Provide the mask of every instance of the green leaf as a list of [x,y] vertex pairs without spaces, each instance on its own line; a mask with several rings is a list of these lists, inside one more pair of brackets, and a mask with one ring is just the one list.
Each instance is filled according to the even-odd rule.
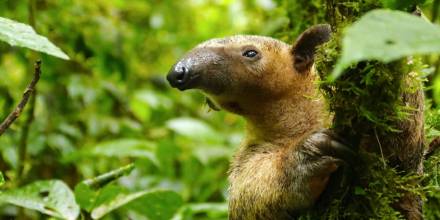
[[21,23],[5,18],[0,17],[0,40],[4,41],[8,43],[13,46],[17,46],[24,47],[51,55],[63,59],[68,60],[69,58],[65,53],[52,43],[45,37],[37,34],[32,27],[25,24]]
[[98,155],[106,156],[113,157],[111,156],[124,157],[130,156],[135,157],[152,157],[152,153],[156,147],[154,143],[148,141],[135,139],[117,139],[114,140],[103,142],[96,145],[93,149],[89,149],[91,154]]
[[152,191],[142,191],[130,194],[122,193],[103,203],[94,209],[91,213],[92,219],[98,219],[102,217],[110,212],[123,206],[128,205],[129,208],[146,216],[150,219],[161,220],[170,219],[182,204],[182,200],[178,194],[172,191],[160,190],[154,190]]
[[63,182],[58,180],[49,180],[47,181],[38,181],[20,188],[0,193],[0,203],[8,203],[30,209],[36,210],[45,214],[59,218],[72,220],[77,218],[79,214],[79,208],[75,201],[74,195],[67,185]]
[[145,216],[149,219],[160,220],[166,220],[171,219],[174,214],[176,213],[183,203],[182,199],[179,194],[173,191],[167,190],[155,190],[151,191],[147,191],[143,196],[136,200],[132,202],[128,205],[128,208],[137,212]]
[[[82,209],[89,211],[99,204],[104,200],[105,201],[109,194],[116,194],[112,192],[120,193],[123,189],[119,187],[115,190],[116,186],[112,185],[106,185],[110,182],[122,176],[127,175],[134,169],[134,164],[130,164],[98,176],[94,178],[85,180],[76,185],[74,192],[76,200]],[[100,188],[106,186],[102,190]]]
[[343,70],[352,64],[366,60],[376,60],[384,62],[389,62],[407,56],[415,54],[440,53],[440,26],[430,23],[419,17],[403,12],[380,9],[369,12],[365,15],[346,30],[345,35],[342,41],[342,53],[341,57],[336,65],[330,78],[335,79],[341,74]]
[[98,192],[94,190],[89,186],[82,182],[75,186],[74,192],[75,196],[75,199],[78,205],[83,209],[89,212],[90,212],[94,205]]
[[91,148],[87,148],[84,150],[77,153],[74,153],[64,158],[67,161],[71,161],[76,160],[82,157],[93,156],[99,156],[114,157],[123,158],[128,157],[147,158],[156,165],[159,165],[159,163],[155,153],[156,147],[155,143],[150,142],[145,140],[137,139],[124,139],[117,139],[109,141],[102,142],[98,144]]
[[91,188],[91,187],[83,182],[80,182],[75,188],[75,197],[77,202],[81,208],[89,212],[90,212],[95,208],[111,202],[118,196],[123,194],[127,194],[127,190],[119,185],[109,184],[103,187],[96,190]]
[[149,121],[154,114],[154,111],[159,111],[164,112],[169,111],[173,105],[173,103],[170,98],[158,92],[151,90],[143,89],[141,90],[135,91],[130,99],[130,108],[134,114],[136,116],[140,119],[145,122]]
[[[97,191],[98,192],[96,196],[93,201],[93,206],[91,210],[91,214],[92,213],[96,208],[103,207],[111,203],[119,197],[129,194],[126,189],[120,186],[112,184],[108,184],[110,185],[107,185],[103,188]],[[103,214],[102,216],[116,209],[116,208],[112,209],[109,209],[107,213]],[[116,207],[119,208],[120,206]]]
[[205,213],[209,212],[225,214],[227,215],[228,208],[228,204],[226,203],[200,203],[196,204],[192,204],[188,205],[188,208],[192,210],[192,212],[197,213],[201,213],[205,212]]
[[4,177],[2,172],[0,170],[0,186],[4,185],[5,181]]
[[201,145],[203,146],[198,146],[195,148],[193,153],[196,158],[201,162],[206,165],[210,162],[223,158],[229,158],[233,154],[232,149],[222,146],[209,146]]
[[181,117],[183,118],[176,118],[168,121],[166,124],[168,128],[181,135],[187,137],[191,139],[202,140],[206,140],[206,139],[210,140],[214,140],[218,139],[217,135],[209,125],[202,121],[192,118]]

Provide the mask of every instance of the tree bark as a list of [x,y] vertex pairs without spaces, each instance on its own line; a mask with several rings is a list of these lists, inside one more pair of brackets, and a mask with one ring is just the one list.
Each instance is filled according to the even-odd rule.
[[[351,187],[362,188],[367,188],[369,184],[376,181],[375,177],[382,176],[377,174],[369,175],[373,172],[387,172],[386,169],[395,169],[403,180],[408,174],[420,177],[423,173],[424,129],[424,97],[421,83],[411,77],[407,58],[402,60],[386,64],[375,62],[362,62],[355,66],[346,70],[344,75],[335,82],[322,84],[321,88],[329,104],[330,111],[334,113],[333,127],[339,135],[344,138],[357,150],[376,154],[383,164],[383,170],[371,170],[371,163],[378,162],[366,159],[361,163],[368,163],[355,168],[356,176]],[[330,73],[338,57],[336,52],[340,51],[340,45],[341,31],[347,24],[351,23],[370,10],[382,7],[378,1],[326,0],[321,0],[321,6],[315,14],[300,18],[302,14],[291,11],[287,14],[292,22],[311,19],[316,23],[330,23],[334,31],[334,39],[321,49],[322,57],[318,57],[316,65],[317,70],[323,80]],[[402,196],[390,206],[398,211],[407,219],[423,219],[421,198],[415,193],[399,188]],[[365,218],[371,217],[371,210],[375,209],[374,204],[367,204],[374,207],[365,209],[364,205],[354,206],[363,208],[355,211]],[[309,1],[298,1],[291,6],[294,10],[298,5],[302,5],[306,8],[317,7]],[[417,188],[419,183],[416,177],[404,183],[410,188]],[[338,213],[320,212],[326,214],[328,219],[332,215],[342,215],[345,208],[341,201]],[[367,85],[362,82],[368,72],[375,81],[374,85]],[[410,85],[417,88],[412,91],[406,89]],[[351,198],[351,202],[360,202],[355,199]],[[360,90],[364,94],[358,94]]]

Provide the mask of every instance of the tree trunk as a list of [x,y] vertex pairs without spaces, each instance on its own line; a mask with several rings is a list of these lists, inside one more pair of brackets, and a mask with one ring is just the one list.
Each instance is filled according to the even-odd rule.
[[[413,76],[415,71],[409,62],[419,62],[409,59],[404,59],[387,64],[370,61],[361,63],[346,70],[344,75],[334,82],[321,84],[322,90],[328,102],[330,111],[334,113],[334,128],[340,136],[345,138],[359,152],[363,161],[354,169],[356,174],[348,192],[335,199],[322,212],[322,206],[318,212],[321,218],[329,219],[352,218],[362,219],[390,217],[390,215],[400,216],[398,212],[407,219],[422,219],[422,205],[420,197],[417,192],[420,192],[419,181],[423,173],[424,129],[424,118],[423,114],[424,102],[422,84],[418,78]],[[334,39],[322,48],[316,62],[316,67],[323,80],[331,72],[340,52],[340,38],[342,29],[370,10],[382,7],[378,1],[320,0],[321,4],[326,7],[319,7],[316,1],[300,1],[287,3],[286,8],[291,9],[288,14],[291,22],[290,27],[295,26],[294,22],[306,20],[316,23],[330,23],[334,29]],[[315,14],[307,14],[295,13],[301,7],[307,8]],[[365,83],[366,76],[374,82],[371,84]]]

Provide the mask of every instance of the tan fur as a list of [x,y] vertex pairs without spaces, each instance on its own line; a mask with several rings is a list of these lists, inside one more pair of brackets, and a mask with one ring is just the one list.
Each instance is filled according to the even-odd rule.
[[[249,73],[245,65],[228,64],[242,68],[235,71],[241,76],[233,76],[235,80],[256,85],[257,89],[240,86],[236,87],[238,96],[210,95],[219,105],[228,110],[242,115],[247,121],[246,139],[235,156],[230,171],[230,199],[231,219],[235,219],[233,212],[245,212],[245,215],[238,215],[236,219],[274,219],[272,212],[282,209],[293,210],[309,207],[324,189],[330,172],[319,176],[312,181],[313,192],[308,193],[306,187],[299,186],[306,183],[298,183],[296,189],[304,194],[304,198],[292,198],[292,193],[282,185],[293,183],[292,179],[284,174],[285,169],[296,166],[297,158],[285,156],[290,155],[305,137],[324,126],[324,115],[322,99],[319,94],[315,85],[316,75],[313,70],[305,73],[296,73],[294,69],[293,60],[290,54],[291,46],[266,38],[240,37],[227,40],[227,50],[233,50],[251,43],[258,48],[266,55],[257,70]],[[211,42],[200,47],[214,46],[219,47],[226,46]],[[286,207],[279,207],[282,203]]]
[[[188,67],[196,79],[190,88],[201,89],[217,106],[243,116],[247,121],[246,137],[235,155],[231,165],[229,177],[230,184],[229,197],[229,219],[290,219],[297,211],[311,206],[325,189],[329,176],[338,168],[340,160],[324,154],[318,143],[329,146],[329,137],[325,135],[312,135],[324,127],[328,117],[325,112],[322,98],[317,89],[314,68],[305,63],[301,71],[297,71],[294,50],[292,46],[271,38],[256,36],[235,36],[227,38],[211,40],[201,44],[188,53],[184,58],[173,67],[172,71],[178,70],[182,67]],[[243,57],[243,51],[256,50],[259,57],[249,58]]]

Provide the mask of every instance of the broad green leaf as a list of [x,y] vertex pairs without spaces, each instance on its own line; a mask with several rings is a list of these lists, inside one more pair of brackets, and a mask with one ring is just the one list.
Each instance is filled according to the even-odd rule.
[[109,184],[99,190],[94,203],[94,208],[98,207],[104,204],[106,204],[112,201],[118,196],[122,194],[126,195],[127,194],[128,194],[127,190],[121,186],[113,184]]
[[76,219],[79,214],[79,208],[75,201],[74,195],[67,185],[63,182],[58,180],[50,180],[46,181],[37,181],[21,188],[16,189],[0,193],[0,203],[8,203],[30,209],[36,210],[45,214],[59,218],[71,220]]
[[92,189],[91,187],[84,183],[79,183],[75,188],[75,197],[77,202],[81,208],[89,212],[90,212],[95,208],[111,202],[118,196],[127,194],[127,190],[120,186],[112,184],[107,185],[104,187],[97,190]]
[[345,35],[342,41],[342,54],[332,73],[331,78],[336,80],[345,68],[360,61],[371,60],[376,60],[384,62],[389,62],[407,56],[415,54],[440,53],[440,26],[430,23],[419,17],[403,12],[380,9],[369,12],[365,15],[346,30]]
[[173,191],[165,190],[154,190],[152,191],[147,191],[143,196],[136,200],[128,204],[128,208],[137,212],[145,216],[149,219],[160,220],[166,220],[171,219],[174,214],[176,213],[183,203],[182,199],[179,194]]
[[76,201],[80,208],[90,212],[93,207],[94,203],[95,203],[96,197],[98,194],[98,192],[94,190],[89,186],[82,182],[75,186],[74,192]]
[[146,216],[150,219],[161,220],[170,219],[182,204],[182,200],[178,194],[172,191],[160,190],[154,190],[152,191],[142,191],[130,194],[122,193],[103,203],[94,209],[91,213],[92,219],[98,219],[102,217],[112,211],[126,205],[131,209],[142,214]]
[[37,34],[31,26],[21,23],[5,18],[0,17],[0,40],[8,43],[13,46],[17,46],[24,47],[51,55],[63,59],[68,60],[69,58],[65,53],[53,44],[45,37]]
[[135,139],[119,139],[115,140],[104,142],[97,145],[92,149],[90,149],[90,154],[98,156],[117,157],[136,157],[147,158],[156,164],[158,164],[158,161],[154,153],[156,146],[154,143],[148,141]]
[[135,139],[117,139],[115,140],[107,141],[97,144],[93,149],[89,149],[91,154],[107,156],[128,157],[126,156],[141,157],[152,157],[152,153],[156,147],[154,143],[148,141]]
[[136,199],[137,199],[145,194],[145,192],[135,192],[137,193],[127,194],[123,193],[113,194],[108,194],[107,200],[92,210],[91,215],[93,219],[98,219],[111,212],[114,210],[119,208]]
[[[121,187],[119,187],[112,185],[106,185],[110,182],[124,175],[128,175],[134,168],[134,164],[130,164],[111,171],[98,176],[94,178],[85,180],[76,185],[75,190],[75,196],[76,200],[80,207],[88,211],[90,211],[95,206],[107,200],[102,198],[108,198],[108,194],[117,194],[123,191]],[[100,188],[105,186],[102,190]]]

